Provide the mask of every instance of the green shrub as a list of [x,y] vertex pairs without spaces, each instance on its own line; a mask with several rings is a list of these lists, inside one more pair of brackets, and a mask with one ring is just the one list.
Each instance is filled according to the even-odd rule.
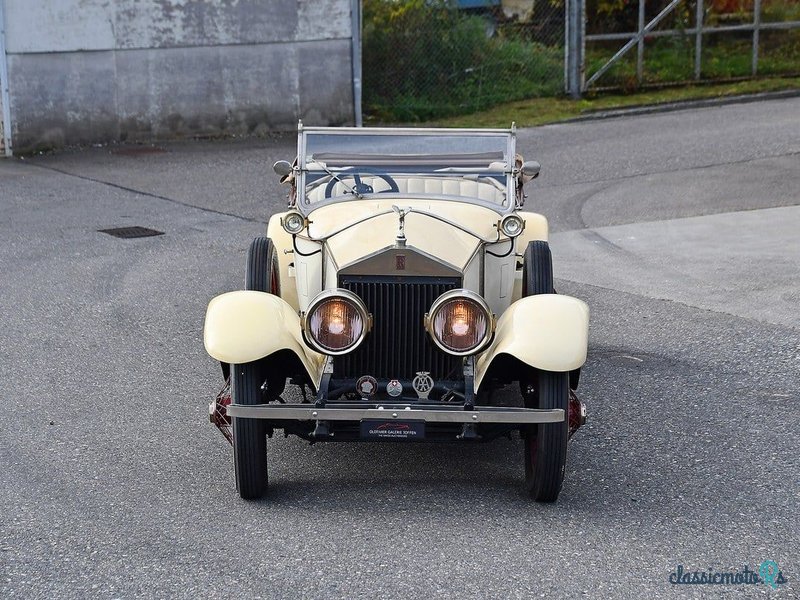
[[364,105],[368,115],[383,121],[418,121],[479,111],[501,103],[529,97],[560,93],[563,83],[563,48],[546,46],[501,32],[488,38],[485,18],[458,11],[444,0],[364,0],[364,24],[362,49]]

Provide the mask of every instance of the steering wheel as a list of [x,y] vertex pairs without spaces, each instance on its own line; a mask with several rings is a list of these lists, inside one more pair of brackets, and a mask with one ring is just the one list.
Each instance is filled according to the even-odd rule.
[[[354,189],[360,194],[367,194],[375,192],[373,187],[364,183],[361,178],[360,174],[351,168],[343,171],[340,173],[353,173],[345,176],[352,177],[354,181]],[[397,184],[393,178],[385,174],[376,173],[371,175],[385,181],[389,186],[389,190],[384,190],[379,193],[385,193],[392,192],[399,193],[399,189]],[[324,197],[331,198],[333,189],[336,183],[340,183],[337,179],[332,177],[326,186]],[[345,178],[337,173],[340,180]]]

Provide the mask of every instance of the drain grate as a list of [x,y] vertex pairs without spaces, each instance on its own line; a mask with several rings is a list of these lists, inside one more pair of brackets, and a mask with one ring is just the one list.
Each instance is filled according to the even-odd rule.
[[98,230],[98,231],[115,237],[127,239],[163,235],[165,232],[139,226],[133,226],[127,227],[105,229]]

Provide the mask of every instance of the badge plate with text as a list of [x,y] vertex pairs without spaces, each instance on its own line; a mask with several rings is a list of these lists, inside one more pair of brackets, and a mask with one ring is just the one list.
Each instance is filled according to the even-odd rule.
[[361,425],[360,434],[362,438],[369,439],[398,440],[419,440],[425,438],[425,422],[417,420],[382,420],[366,419],[361,421]]

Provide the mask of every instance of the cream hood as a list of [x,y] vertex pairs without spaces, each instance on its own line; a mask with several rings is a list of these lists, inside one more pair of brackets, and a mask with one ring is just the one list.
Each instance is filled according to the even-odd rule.
[[[324,238],[339,229],[369,216],[389,210],[394,206],[412,210],[405,217],[405,233],[407,245],[437,258],[460,270],[464,268],[476,250],[480,242],[477,238],[450,225],[422,213],[415,213],[414,209],[431,213],[454,222],[487,239],[494,239],[497,234],[496,225],[500,218],[499,214],[485,207],[450,201],[394,200],[356,200],[328,205],[311,212],[308,216],[310,222],[309,231],[312,238]],[[369,219],[333,236],[328,239],[328,250],[338,266],[342,268],[380,250],[394,245],[399,227],[399,215],[392,212]]]

